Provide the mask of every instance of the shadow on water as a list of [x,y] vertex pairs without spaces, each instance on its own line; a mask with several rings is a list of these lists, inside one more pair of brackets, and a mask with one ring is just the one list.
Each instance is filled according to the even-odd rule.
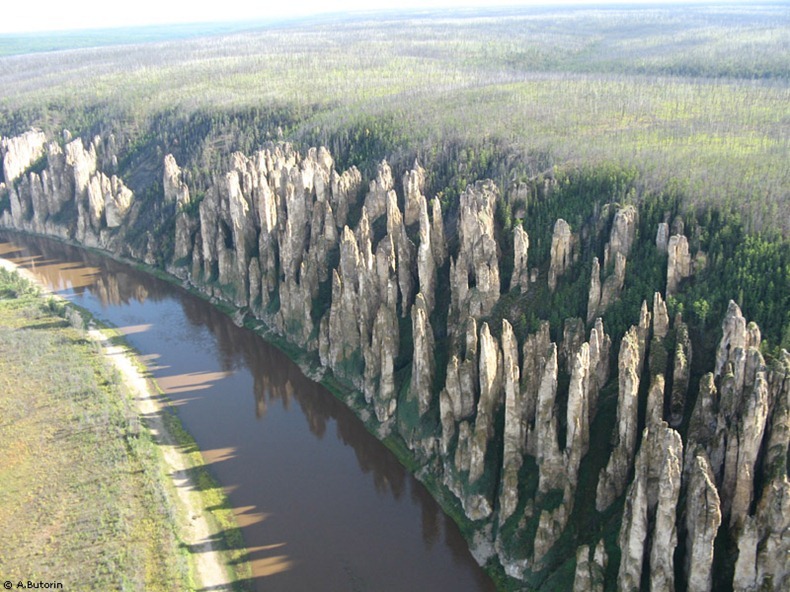
[[[115,324],[141,353],[149,373],[164,390],[166,399],[198,443],[208,468],[228,495],[244,537],[253,576],[247,588],[261,590],[416,590],[491,591],[494,585],[474,561],[455,524],[446,516],[421,483],[415,480],[384,445],[367,431],[357,417],[328,391],[305,376],[296,364],[255,334],[233,324],[227,316],[203,300],[182,289],[107,258],[45,239],[0,234],[0,257],[12,260],[46,279],[54,290]],[[154,319],[152,307],[143,304],[177,302]],[[356,471],[341,460],[346,449],[353,449]],[[332,570],[331,580],[308,580],[321,577],[321,569]],[[190,471],[194,487],[208,487]],[[164,336],[152,335],[166,324]],[[312,438],[299,436],[306,426]],[[225,544],[221,535],[214,535],[216,544]],[[123,307],[124,312],[112,313],[112,307]],[[210,350],[207,358],[199,358],[203,350]]]

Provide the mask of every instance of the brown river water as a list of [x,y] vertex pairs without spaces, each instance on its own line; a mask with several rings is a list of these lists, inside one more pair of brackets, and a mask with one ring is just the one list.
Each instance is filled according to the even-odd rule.
[[137,350],[176,409],[181,422],[195,439],[213,475],[225,490],[238,518],[253,567],[255,586],[261,592],[365,591],[378,592],[436,592],[493,591],[493,584],[471,556],[457,528],[425,489],[342,403],[320,385],[307,378],[285,355],[250,331],[236,327],[229,318],[203,300],[175,286],[110,259],[46,239],[0,232],[0,256],[33,271],[49,288],[120,329]]

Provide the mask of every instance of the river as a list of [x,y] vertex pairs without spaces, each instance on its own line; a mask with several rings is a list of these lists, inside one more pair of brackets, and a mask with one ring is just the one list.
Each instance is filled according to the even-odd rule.
[[481,592],[494,590],[493,584],[471,556],[458,528],[442,511],[423,486],[401,466],[392,453],[365,429],[362,423],[326,389],[307,378],[285,355],[250,331],[235,326],[228,317],[205,301],[178,287],[113,260],[50,240],[0,232],[0,256],[33,271],[50,289],[120,329],[138,352],[176,409],[182,424],[194,437],[212,474],[227,494],[241,528],[253,568],[256,589],[262,592],[373,591]]

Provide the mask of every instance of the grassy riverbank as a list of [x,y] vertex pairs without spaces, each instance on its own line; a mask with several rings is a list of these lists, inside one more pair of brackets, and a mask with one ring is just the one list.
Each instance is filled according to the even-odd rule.
[[[88,338],[79,315],[59,301],[41,296],[27,281],[0,268],[0,417],[0,572],[0,580],[60,582],[68,590],[122,589],[127,590],[190,590],[202,585],[206,548],[189,539],[195,520],[204,521],[212,534],[213,551],[221,554],[223,563],[237,566],[225,578],[241,590],[250,582],[241,537],[221,489],[212,482],[195,445],[172,414],[160,410],[158,436],[151,436],[152,413],[142,417],[130,393],[128,379],[102,355],[99,343]],[[186,504],[168,477],[174,471],[169,454],[178,454],[183,469],[200,485],[189,492]],[[170,452],[156,444],[166,438]]]

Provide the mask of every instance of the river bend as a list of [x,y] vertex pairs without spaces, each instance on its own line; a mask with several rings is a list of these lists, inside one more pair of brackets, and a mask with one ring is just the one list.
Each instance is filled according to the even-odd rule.
[[407,592],[481,592],[494,590],[491,581],[475,562],[457,528],[425,489],[342,403],[321,386],[308,379],[285,355],[250,331],[236,327],[228,317],[203,300],[177,287],[110,259],[50,240],[0,232],[0,256],[31,270],[48,288],[119,328],[138,352],[176,409],[180,420],[196,441],[212,474],[225,490],[234,509],[251,557],[256,589],[262,592],[342,591]]

